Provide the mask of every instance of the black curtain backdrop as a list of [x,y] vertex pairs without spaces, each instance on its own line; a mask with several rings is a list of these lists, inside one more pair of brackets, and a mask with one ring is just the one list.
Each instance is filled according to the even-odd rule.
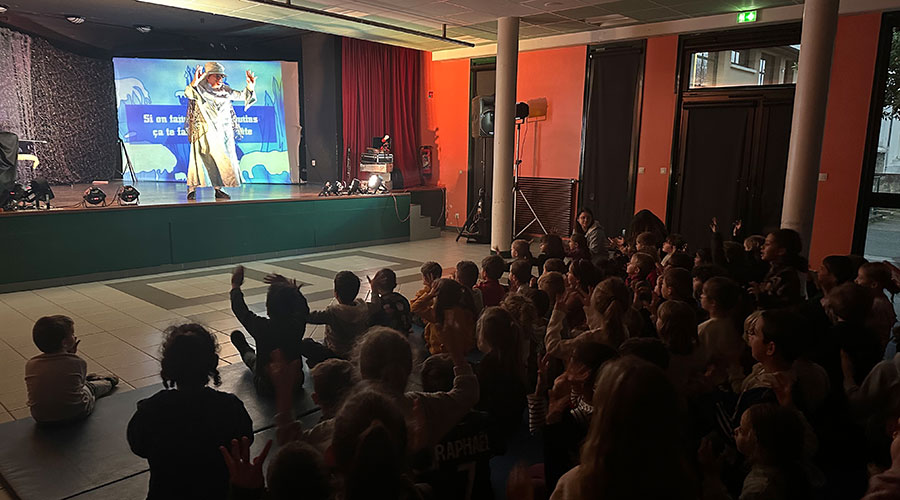
[[44,39],[0,28],[0,55],[5,63],[14,63],[16,71],[0,74],[0,86],[17,89],[15,92],[0,92],[0,99],[13,102],[0,102],[0,109],[11,113],[7,116],[0,116],[0,128],[16,133],[21,139],[44,140],[49,143],[36,145],[35,152],[41,162],[36,171],[24,162],[20,163],[18,181],[26,185],[33,177],[44,177],[52,184],[67,184],[110,179],[118,175],[120,159],[117,147],[117,128],[114,74],[111,58],[101,59],[82,56],[63,50]]

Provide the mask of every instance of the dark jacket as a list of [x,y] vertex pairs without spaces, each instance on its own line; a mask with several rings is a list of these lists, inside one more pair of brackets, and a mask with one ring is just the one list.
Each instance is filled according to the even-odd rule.
[[305,334],[306,320],[309,310],[299,311],[290,318],[282,320],[275,320],[259,316],[251,311],[246,304],[241,289],[231,289],[231,302],[232,312],[256,342],[256,369],[254,369],[254,381],[258,389],[262,387],[273,393],[266,368],[269,364],[272,350],[280,349],[288,362],[301,358],[301,342]]
[[230,441],[245,436],[253,440],[252,421],[243,404],[235,395],[205,387],[198,390],[162,390],[152,396],[137,403],[137,410],[128,424],[127,439],[132,451],[137,455],[148,460],[151,472],[148,499],[217,499],[227,498],[229,475],[218,446],[230,446]]

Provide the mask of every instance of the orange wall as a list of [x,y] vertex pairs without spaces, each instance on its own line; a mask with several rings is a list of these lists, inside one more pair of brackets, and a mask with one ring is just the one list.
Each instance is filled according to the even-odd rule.
[[[517,101],[546,98],[548,103],[548,116],[531,120],[522,127],[522,165],[519,174],[526,176],[578,178],[581,155],[582,116],[586,59],[586,45],[520,53],[518,61]],[[422,143],[435,146],[435,172],[430,183],[447,187],[447,225],[458,227],[464,223],[466,216],[469,125],[470,60],[466,59],[442,61],[433,61],[428,53],[425,57],[425,118],[423,122]]]
[[649,38],[647,42],[644,75],[638,167],[635,202],[635,212],[644,209],[648,209],[665,221],[670,170],[677,96],[675,89],[676,70],[678,54],[678,35],[661,37]]
[[441,61],[431,61],[431,54],[426,54],[424,75],[425,85],[425,119],[421,136],[423,144],[434,146],[433,157],[434,162],[431,183],[445,187],[447,191],[446,210],[446,225],[457,227],[462,226],[466,218],[469,125],[469,91],[470,63],[468,59]]
[[853,234],[867,129],[881,17],[881,13],[867,13],[862,15],[844,16],[839,19],[832,64],[820,172],[827,174],[827,179],[819,183],[809,261],[815,268],[824,256],[850,253]]
[[548,105],[546,118],[530,119],[522,128],[522,138],[520,175],[535,177],[578,178],[581,158],[582,122],[586,64],[586,46],[569,47],[520,53],[518,60],[517,101],[525,101],[546,97]]

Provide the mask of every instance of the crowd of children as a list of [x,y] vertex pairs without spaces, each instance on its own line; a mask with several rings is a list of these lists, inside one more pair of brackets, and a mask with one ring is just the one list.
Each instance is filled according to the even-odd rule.
[[[584,210],[569,241],[555,234],[542,237],[537,257],[526,240],[514,241],[510,259],[490,254],[478,264],[461,260],[447,277],[440,263],[428,262],[421,267],[422,287],[410,301],[397,292],[397,274],[385,268],[370,278],[371,302],[359,298],[360,278],[347,270],[334,276],[334,305],[312,312],[296,281],[270,274],[266,318],[252,313],[242,299],[243,267],[233,270],[231,298],[234,314],[254,341],[254,349],[240,330],[231,337],[263,397],[275,396],[278,451],[267,460],[269,445],[258,457],[251,457],[252,424],[241,400],[209,386],[219,384],[216,338],[199,324],[171,327],[162,346],[161,375],[166,388],[139,403],[126,435],[133,451],[151,464],[150,498],[325,499],[495,499],[497,477],[492,478],[491,457],[515,453],[515,441],[524,437],[542,443],[543,460],[527,469],[516,468],[505,483],[510,498],[591,499],[900,499],[900,355],[897,351],[894,303],[900,269],[854,256],[829,256],[811,273],[799,235],[788,228],[742,238],[739,221],[724,237],[713,219],[708,241],[690,242],[666,229],[652,214],[640,212],[623,238],[608,238],[589,210]],[[61,423],[85,417],[118,380],[86,374],[71,319],[55,315],[37,321],[33,339],[43,353],[27,362],[26,377],[31,412],[39,423]],[[296,389],[303,384],[304,360],[308,364],[322,421],[305,429],[291,412]],[[325,324],[324,343],[304,338],[307,324]]]

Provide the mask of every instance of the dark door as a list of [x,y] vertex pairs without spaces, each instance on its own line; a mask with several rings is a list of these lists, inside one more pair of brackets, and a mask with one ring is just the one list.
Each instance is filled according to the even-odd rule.
[[685,97],[683,101],[675,173],[675,196],[671,218],[673,231],[685,236],[693,249],[709,246],[708,222],[715,216],[723,232],[729,231],[733,220],[742,219],[746,234],[763,233],[779,226],[781,215],[792,114],[792,89],[769,91],[726,97],[709,95]]
[[643,44],[635,46],[605,47],[591,51],[589,58],[584,139],[583,144],[584,152],[581,179],[580,206],[590,208],[597,219],[610,235],[618,232],[627,226],[634,212],[635,170],[637,150],[637,135],[638,115],[644,55]]

